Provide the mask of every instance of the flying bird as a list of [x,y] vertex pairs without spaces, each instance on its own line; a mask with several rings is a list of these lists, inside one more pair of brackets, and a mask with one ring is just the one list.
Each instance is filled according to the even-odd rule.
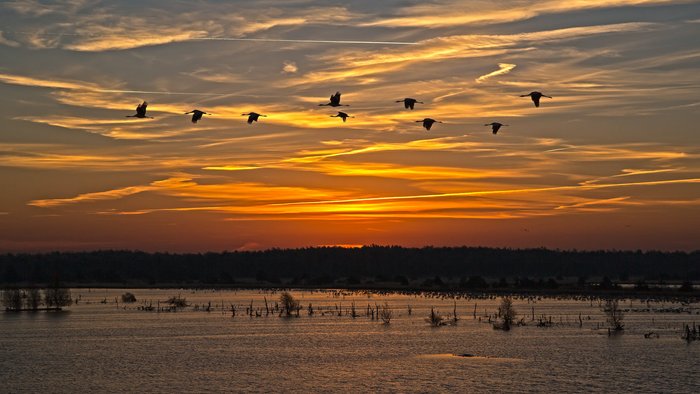
[[416,103],[424,104],[424,103],[412,98],[405,98],[402,100],[398,100],[396,101],[397,103],[402,102],[404,103],[404,107],[407,109],[409,109],[413,110]]
[[350,118],[354,118],[354,116],[351,116],[344,112],[339,111],[337,115],[332,115],[329,117],[337,117],[342,118],[343,122],[346,122],[346,119],[350,117]]
[[415,121],[419,123],[422,122],[422,124],[425,129],[429,131],[435,122],[436,123],[443,123],[440,121],[438,121],[431,118],[424,118],[423,120]]
[[519,97],[525,97],[530,96],[532,100],[536,107],[539,107],[541,97],[546,97],[551,99],[553,97],[545,95],[540,92],[534,91],[528,94],[522,95]]
[[210,115],[212,114],[196,109],[193,110],[185,113],[183,114],[192,114],[192,118],[191,119],[192,123],[196,123],[200,120],[203,118],[201,117],[205,114]]
[[498,133],[499,129],[503,126],[509,126],[498,122],[493,122],[491,123],[483,125],[486,126],[492,126],[492,132],[494,135]]
[[147,118],[153,119],[153,117],[147,116],[146,117],[146,112],[148,104],[145,100],[144,102],[136,107],[136,114],[127,116],[126,117]]
[[257,122],[259,117],[265,117],[268,115],[264,115],[253,112],[249,112],[251,113],[245,113],[241,115],[244,116],[248,116],[247,122],[248,124],[252,124],[253,122]]
[[326,104],[319,104],[319,106],[329,106],[333,107],[344,106],[349,106],[347,105],[340,104],[341,97],[341,93],[340,92],[336,92],[335,94],[330,96],[330,102]]

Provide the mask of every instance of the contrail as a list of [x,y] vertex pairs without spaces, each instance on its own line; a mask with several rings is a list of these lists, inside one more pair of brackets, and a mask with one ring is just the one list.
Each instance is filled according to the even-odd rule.
[[[174,42],[201,41],[220,41],[263,42],[298,43],[310,43],[333,44],[366,45],[418,45],[418,42],[386,41],[372,41],[350,40],[324,40],[302,39],[281,39],[259,38],[246,38],[224,37],[191,37],[171,41]],[[77,33],[41,33],[22,31],[6,31],[6,33],[26,35],[49,36],[92,37],[101,37],[97,34]],[[159,36],[151,36],[156,38]]]
[[298,43],[316,43],[339,44],[351,44],[374,45],[418,45],[418,42],[383,41],[365,41],[343,40],[320,40],[298,39],[276,39],[254,38],[240,38],[218,37],[202,37],[200,38],[195,38],[185,39],[188,41],[239,41],[262,42],[275,42]]
[[204,93],[192,92],[183,92],[161,91],[152,91],[130,90],[101,89],[94,89],[85,88],[81,89],[74,89],[77,90],[84,90],[105,93],[128,93],[151,94],[178,95],[190,95],[213,96],[224,96],[229,94]]

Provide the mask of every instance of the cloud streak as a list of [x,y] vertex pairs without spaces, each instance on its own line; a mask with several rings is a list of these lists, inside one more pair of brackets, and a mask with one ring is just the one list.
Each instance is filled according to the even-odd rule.
[[562,13],[590,9],[652,5],[660,5],[679,2],[672,0],[618,0],[602,2],[593,0],[569,1],[571,2],[553,0],[535,1],[519,1],[515,0],[503,1],[496,3],[485,0],[473,1],[468,4],[455,0],[450,0],[437,3],[420,4],[402,8],[399,16],[381,19],[365,23],[364,26],[417,27],[434,29],[464,25],[505,23],[533,18],[545,14]]
[[517,194],[526,193],[536,193],[558,191],[581,190],[589,190],[613,188],[641,186],[652,186],[676,184],[700,183],[700,178],[690,178],[686,179],[679,179],[655,181],[606,184],[580,185],[574,186],[558,186],[534,188],[511,189],[444,193],[412,195],[375,197],[350,199],[336,200],[307,201],[299,202],[278,203],[273,205],[302,205],[335,204],[399,200],[430,199],[442,198],[467,197]]
[[154,190],[154,186],[133,186],[123,188],[100,192],[85,193],[71,198],[47,199],[35,200],[30,201],[27,205],[43,208],[51,208],[69,204],[109,200],[118,199],[147,191]]
[[281,39],[259,38],[243,38],[221,37],[198,37],[187,39],[191,41],[228,41],[251,42],[278,43],[300,43],[329,44],[352,45],[418,45],[418,42],[383,41],[370,41],[348,40],[326,40],[304,39]]
[[478,83],[482,83],[491,78],[497,76],[506,74],[513,70],[516,66],[515,64],[499,63],[498,65],[499,69],[490,73],[483,75],[479,77],[474,80]]

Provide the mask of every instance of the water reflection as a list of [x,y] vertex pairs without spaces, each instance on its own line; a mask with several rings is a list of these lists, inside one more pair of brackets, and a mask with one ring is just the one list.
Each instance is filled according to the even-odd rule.
[[[608,391],[610,381],[620,381],[616,391],[647,392],[689,392],[699,385],[697,374],[689,369],[700,356],[700,343],[687,344],[679,338],[684,323],[700,322],[699,304],[683,305],[666,301],[623,300],[625,328],[624,334],[608,337],[602,305],[597,300],[516,298],[512,301],[518,319],[525,323],[508,331],[494,330],[491,323],[500,303],[497,297],[460,298],[456,300],[434,294],[389,294],[331,291],[291,291],[303,307],[298,316],[280,317],[274,306],[280,299],[280,291],[241,291],[149,289],[73,290],[82,300],[65,312],[0,313],[0,375],[4,392],[146,391],[161,392],[205,391],[240,392],[346,392],[350,390],[364,392],[519,391]],[[432,328],[425,320],[432,308],[447,317],[457,311],[458,323]],[[171,311],[143,310],[144,305],[162,306],[169,298],[180,295],[188,306]],[[385,324],[370,312],[386,302],[393,314],[390,324]],[[125,304],[119,301],[127,290],[135,295],[137,302]],[[547,327],[536,326],[541,315],[553,323]],[[649,330],[659,334],[658,340],[643,337]],[[310,302],[315,312],[310,315],[307,308]],[[252,302],[254,314],[246,314]],[[238,311],[233,318],[231,304]]]

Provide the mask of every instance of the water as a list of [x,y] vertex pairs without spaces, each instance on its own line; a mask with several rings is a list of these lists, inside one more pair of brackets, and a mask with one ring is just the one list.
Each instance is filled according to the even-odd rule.
[[[700,323],[699,304],[685,306],[692,313],[626,312],[624,334],[608,337],[606,329],[597,329],[605,320],[596,300],[514,300],[514,307],[528,325],[504,333],[477,319],[486,313],[495,313],[499,299],[457,299],[459,322],[455,325],[433,328],[424,320],[433,306],[443,314],[452,313],[453,300],[419,296],[293,291],[304,307],[298,317],[265,316],[263,296],[273,305],[280,293],[249,291],[134,290],[74,289],[73,297],[80,295],[81,302],[60,313],[0,313],[0,392],[385,392],[697,392],[700,388],[700,342],[686,344],[680,337],[683,323]],[[143,300],[163,301],[180,293],[192,305],[179,312],[151,312],[136,310]],[[395,313],[389,326],[364,316],[367,304],[382,304],[386,301]],[[552,316],[555,327],[539,328],[531,320],[532,306],[536,315]],[[139,300],[136,304],[115,304],[113,300],[126,291],[132,291]],[[337,316],[335,305],[347,310],[354,300],[359,317]],[[263,308],[261,317],[245,317],[245,309],[252,299],[256,308]],[[652,310],[682,306],[669,302],[648,304]],[[212,301],[212,312],[195,311],[194,305],[205,305]],[[631,309],[648,308],[646,303],[633,299]],[[659,339],[644,339],[643,332],[659,332]],[[311,302],[317,311],[308,317],[306,308]],[[237,317],[231,317],[230,303],[237,305]],[[468,352],[476,357],[453,356]],[[629,299],[619,305],[629,309]],[[578,314],[582,315],[583,327],[579,327]],[[472,317],[477,303],[477,318]]]

